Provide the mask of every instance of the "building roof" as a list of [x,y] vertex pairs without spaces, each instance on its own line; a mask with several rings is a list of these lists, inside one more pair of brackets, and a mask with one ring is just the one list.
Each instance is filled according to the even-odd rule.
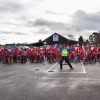
[[[77,42],[73,40],[71,40],[57,33],[55,33],[53,34],[47,38],[42,41],[45,42],[48,44],[75,44]],[[53,41],[53,37],[54,35],[58,35],[59,36],[58,41]]]
[[54,35],[57,35],[67,40],[70,40],[65,37],[57,33],[54,33],[47,38],[42,41],[44,41],[48,39]]

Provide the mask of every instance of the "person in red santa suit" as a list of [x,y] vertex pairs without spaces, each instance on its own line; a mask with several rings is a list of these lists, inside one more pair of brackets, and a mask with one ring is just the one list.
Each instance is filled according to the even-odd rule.
[[50,63],[54,62],[54,55],[52,49],[50,52]]
[[4,60],[4,48],[2,46],[1,51],[1,61],[3,64]]
[[31,63],[35,63],[36,57],[36,49],[34,48],[32,48],[30,53],[31,55],[30,54],[31,62]]
[[99,64],[100,62],[100,44],[98,49],[99,59]]
[[79,47],[80,46],[76,45],[75,50],[75,63],[78,62],[79,58]]
[[93,59],[96,64],[97,58],[97,48],[94,44],[93,53]]
[[2,49],[0,47],[0,63],[2,60]]
[[56,52],[56,48],[53,46],[51,49],[51,60],[52,62],[56,62],[57,53]]
[[17,63],[17,48],[14,48],[13,51],[13,62],[16,63]]
[[42,56],[43,59],[43,62],[45,62],[46,58],[46,50],[45,46],[42,50],[43,54],[43,58]]
[[87,60],[89,64],[91,62],[91,58],[92,52],[91,46],[88,46],[88,49]]
[[84,64],[87,63],[87,54],[88,56],[87,47],[85,45],[83,49],[82,56],[83,62]]
[[73,46],[71,46],[71,50],[69,51],[70,53],[68,56],[70,57],[70,61],[73,62],[75,61],[75,55],[76,57],[75,52],[75,47]]
[[99,63],[100,61],[100,45],[98,45],[97,50],[97,59]]
[[25,49],[27,48],[23,49],[23,60],[25,64],[27,61],[27,49]]
[[100,62],[100,44],[99,46],[98,52],[99,56],[99,64]]
[[8,59],[9,55],[8,57],[9,52],[7,48],[4,48],[3,51],[3,62],[4,64],[8,64]]
[[8,54],[9,52],[8,57],[8,63],[11,64],[13,59],[13,55],[12,57],[13,53],[12,55],[12,50],[9,50]]
[[43,48],[41,46],[40,53],[40,61],[41,63],[44,62],[44,55],[45,57],[43,50]]
[[4,48],[2,48],[1,51],[1,62],[5,63],[4,62],[4,55],[3,51],[4,53]]
[[43,48],[44,60],[46,57],[46,47],[43,47]]
[[23,49],[21,47],[20,53],[19,51],[20,57],[20,63],[23,63]]
[[54,58],[54,56],[52,46],[49,48],[49,55],[50,61],[48,62],[52,63]]
[[25,58],[24,49],[22,47],[21,54],[21,63],[25,63]]
[[50,57],[51,51],[50,46],[48,47],[46,53],[47,51],[46,57],[48,62],[50,63],[51,62],[51,58]]
[[81,45],[79,49],[80,61],[84,62],[83,61],[83,57],[84,53],[83,55],[84,48],[83,44],[82,47]]
[[29,62],[30,61],[31,64],[32,62],[32,49],[31,48],[27,51],[28,57]]
[[41,54],[41,62],[45,62],[45,55],[42,51]]
[[40,52],[41,52],[40,48],[37,48],[37,63],[40,63],[41,61],[40,57],[41,58]]
[[56,62],[58,62],[59,64],[61,56],[61,51],[57,48],[56,47],[55,54],[56,58]]
[[18,59],[19,51],[17,47],[15,52],[16,56],[16,60],[18,63]]
[[60,58],[59,57],[60,50],[56,47],[54,53],[55,51],[55,58],[56,62],[58,62]]

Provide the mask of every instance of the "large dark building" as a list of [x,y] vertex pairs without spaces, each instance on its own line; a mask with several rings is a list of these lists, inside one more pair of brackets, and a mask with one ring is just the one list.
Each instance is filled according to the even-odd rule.
[[47,38],[42,41],[43,40],[39,40],[39,42],[34,43],[27,45],[31,47],[35,46],[40,47],[38,46],[49,45],[60,44],[64,44],[68,45],[66,44],[72,45],[77,43],[77,41],[71,40],[68,39],[61,35],[57,33],[55,33],[53,34]]
[[48,45],[59,44],[69,44],[70,45],[78,43],[76,42],[78,41],[70,40],[61,35],[57,33],[55,33],[53,34],[44,40],[42,41],[44,45]]

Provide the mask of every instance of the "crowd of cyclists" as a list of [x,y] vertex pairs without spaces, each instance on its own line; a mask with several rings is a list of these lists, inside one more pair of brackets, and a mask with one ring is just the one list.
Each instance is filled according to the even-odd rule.
[[[21,48],[20,50],[16,47],[14,47],[14,48],[10,50],[6,47],[0,47],[0,62],[5,64],[20,63],[28,63],[26,62],[35,63],[42,63],[46,62],[50,63],[54,63],[58,62],[59,63],[61,56],[61,49],[63,45],[51,45],[47,46],[35,47],[30,48],[26,49],[28,48]],[[88,63],[94,63],[99,62],[100,64],[100,45],[96,46],[97,45],[70,45],[72,46],[67,46],[68,53],[68,57],[70,62],[77,63],[81,61],[82,62],[85,64]]]

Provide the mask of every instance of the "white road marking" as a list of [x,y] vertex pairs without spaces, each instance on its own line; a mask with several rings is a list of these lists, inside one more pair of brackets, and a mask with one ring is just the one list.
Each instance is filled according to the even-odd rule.
[[64,79],[68,80],[67,79],[71,80],[75,80],[78,81],[78,80],[85,81],[100,81],[100,79],[98,78],[71,78],[73,77],[68,78],[64,77],[65,78],[61,78],[57,77],[59,78],[55,77],[33,77],[36,79],[60,79],[58,80],[62,79],[66,80]]
[[68,78],[71,80],[78,80],[91,81],[100,81],[100,79],[98,78]]
[[72,70],[68,70],[67,72],[67,70],[64,72],[63,71],[62,69],[60,72],[60,69],[56,70],[51,70],[54,68],[56,68],[54,67],[58,64],[56,63],[53,65],[46,71],[47,73],[51,71],[52,72],[58,73],[71,73],[82,74],[86,74],[86,71],[83,64],[82,63],[81,61],[82,71],[83,72],[75,72]]
[[83,73],[87,73],[84,66],[83,62],[81,60],[81,64],[83,71]]
[[51,71],[52,72],[58,73],[74,73],[79,74],[77,73],[82,74],[86,74],[87,73],[85,69],[84,65],[81,61],[82,71],[83,72],[73,72],[76,70],[72,71],[74,70],[69,71],[69,69],[67,72],[67,70],[64,72],[62,71],[64,70],[60,71],[60,69],[56,70],[51,70],[56,67],[57,63],[56,63],[53,65],[47,70],[46,71],[47,73]]
[[55,64],[50,67],[46,72],[51,71],[51,69],[55,67],[57,64],[56,62]]
[[67,72],[68,71],[64,72],[60,71],[55,73],[70,73],[81,74],[86,74],[83,72],[71,72],[73,71]]
[[60,78],[58,77],[59,78],[49,77],[33,77],[36,79],[62,79],[64,78]]

